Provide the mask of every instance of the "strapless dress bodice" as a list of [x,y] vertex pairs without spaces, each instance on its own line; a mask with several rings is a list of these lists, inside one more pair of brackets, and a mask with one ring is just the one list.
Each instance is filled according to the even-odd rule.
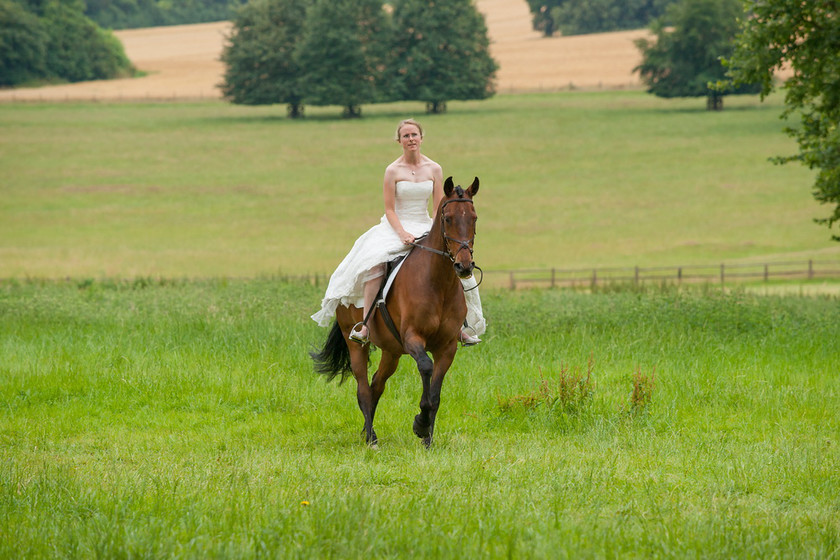
[[395,209],[400,220],[415,221],[428,221],[430,218],[428,212],[429,200],[433,191],[433,181],[429,180],[420,182],[404,181],[397,181],[396,186]]

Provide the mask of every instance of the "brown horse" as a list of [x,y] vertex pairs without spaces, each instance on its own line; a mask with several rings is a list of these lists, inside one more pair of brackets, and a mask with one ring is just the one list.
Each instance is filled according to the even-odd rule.
[[443,380],[456,354],[460,333],[467,312],[463,288],[459,278],[468,278],[474,270],[473,251],[476,219],[473,198],[480,188],[477,176],[468,190],[455,185],[450,176],[444,183],[444,197],[438,208],[429,234],[417,243],[405,260],[388,293],[385,305],[398,337],[386,325],[381,308],[368,319],[370,342],[383,351],[378,369],[369,383],[368,376],[370,344],[360,345],[347,339],[350,331],[362,318],[362,310],[355,307],[338,306],[336,320],[321,351],[311,354],[317,371],[333,378],[340,374],[343,379],[351,371],[357,382],[357,399],[364,418],[364,436],[369,445],[376,445],[377,437],[373,427],[375,411],[388,379],[395,371],[402,354],[409,354],[416,361],[423,387],[419,414],[414,418],[413,431],[427,447],[432,443],[435,419],[439,406]]

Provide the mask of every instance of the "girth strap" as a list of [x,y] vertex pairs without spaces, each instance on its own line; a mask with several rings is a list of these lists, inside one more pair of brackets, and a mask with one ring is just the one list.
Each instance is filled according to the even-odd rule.
[[395,338],[401,347],[403,344],[400,335],[388,310],[384,299],[381,299],[377,304],[382,316],[383,321],[391,333]]

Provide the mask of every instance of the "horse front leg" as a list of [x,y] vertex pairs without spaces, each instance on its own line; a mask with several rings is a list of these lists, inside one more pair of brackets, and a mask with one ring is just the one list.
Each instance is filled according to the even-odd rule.
[[423,390],[420,402],[420,413],[414,418],[413,430],[427,448],[431,446],[433,440],[434,426],[437,412],[439,408],[443,380],[454,358],[454,354],[457,349],[457,344],[453,343],[450,348],[436,356],[434,361],[426,354],[425,349],[417,354],[411,353],[417,362],[423,386]]

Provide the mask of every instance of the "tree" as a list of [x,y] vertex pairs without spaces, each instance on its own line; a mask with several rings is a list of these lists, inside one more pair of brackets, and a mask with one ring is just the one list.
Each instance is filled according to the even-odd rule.
[[12,0],[0,0],[0,86],[11,86],[43,78],[46,70],[45,66],[46,44],[48,38],[38,17]]
[[444,112],[448,100],[486,99],[495,93],[493,80],[498,66],[489,53],[489,41],[484,20],[470,0],[399,0],[394,3],[393,19],[395,32],[389,74],[393,95],[400,100],[417,100],[426,102],[428,112],[435,113]]
[[640,39],[635,42],[642,54],[643,62],[633,70],[639,72],[642,80],[648,87],[648,92],[664,98],[707,96],[707,109],[721,110],[723,106],[723,96],[734,93],[758,93],[758,85],[746,83],[737,87],[720,89],[708,87],[710,83],[716,83],[724,78],[726,70],[721,63],[720,59],[731,54],[734,48],[734,38],[738,30],[738,17],[741,12],[740,0],[684,0],[668,7],[664,17],[656,19],[650,27],[657,40]]
[[46,60],[47,74],[65,79],[71,82],[111,78],[132,73],[132,67],[125,54],[121,43],[109,32],[102,29],[83,14],[84,3],[55,0],[45,5],[43,20],[49,36],[46,51]]
[[361,115],[361,104],[386,100],[387,92],[383,81],[384,77],[388,40],[391,36],[389,23],[380,0],[316,0],[308,12],[304,33],[298,44],[297,59],[302,69],[301,86],[305,102],[316,106],[331,105],[343,105],[345,117],[357,117]]
[[83,14],[84,4],[81,0],[14,0],[10,2],[4,0],[0,6],[0,81],[4,85],[15,85],[34,80],[60,80],[72,82],[87,80],[106,79],[132,74],[135,70],[126,56],[121,43],[109,32],[102,29]]
[[[796,161],[818,171],[813,188],[813,195],[821,204],[836,204],[829,217],[814,220],[830,229],[840,221],[840,14],[836,0],[765,0],[761,2],[746,2],[751,14],[744,19],[733,53],[726,61],[732,83],[759,82],[762,99],[774,90],[774,72],[784,67],[789,67],[793,74],[781,85],[785,93],[785,109],[782,116],[786,119],[799,115],[799,128],[787,127],[785,132],[797,141],[800,150],[797,155],[774,158],[777,163]],[[840,241],[840,236],[831,234],[833,240]]]
[[220,87],[225,98],[236,104],[255,105],[281,103],[288,104],[288,115],[294,118],[302,115],[303,99],[300,82],[301,68],[296,59],[295,50],[305,20],[306,10],[306,0],[257,0],[243,6],[238,12],[221,57],[226,66],[223,82]]

